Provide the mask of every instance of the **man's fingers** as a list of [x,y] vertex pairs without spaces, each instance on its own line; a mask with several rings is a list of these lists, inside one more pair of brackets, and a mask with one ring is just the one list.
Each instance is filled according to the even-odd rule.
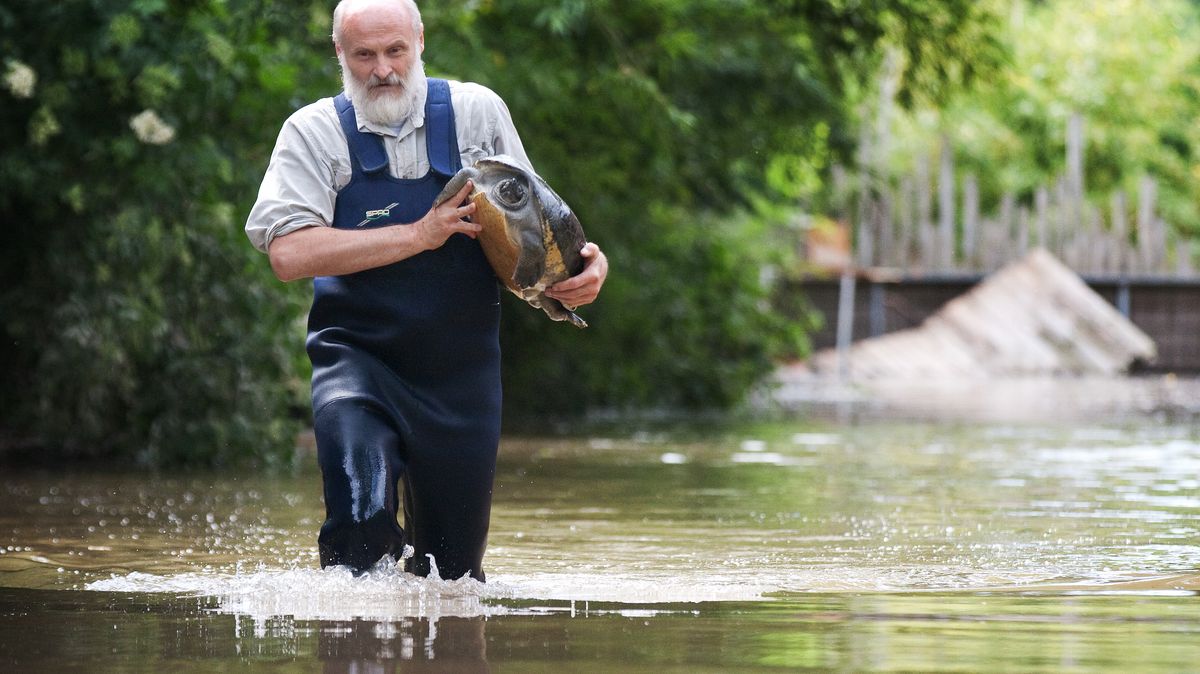
[[594,274],[585,271],[579,275],[559,282],[547,289],[546,294],[558,300],[579,304],[594,297],[592,288],[595,282]]
[[457,204],[461,204],[467,197],[473,189],[473,182],[469,179],[455,196],[454,203]]
[[473,188],[473,182],[468,180],[455,195],[438,204],[437,206],[449,206],[453,208],[458,208],[466,201]]
[[585,268],[577,275],[559,282],[546,290],[546,295],[559,301],[572,310],[577,307],[589,304],[595,301],[607,272],[607,260],[595,243],[588,243],[580,250],[580,254],[587,259]]
[[586,276],[588,272],[586,270],[578,275],[559,282],[550,287],[548,290],[554,293],[566,293],[578,289],[590,281]]
[[566,306],[573,308],[589,304],[595,299],[595,295],[587,292],[559,293],[553,293],[546,291],[547,296],[557,300]]
[[[598,277],[598,272],[592,267],[595,260],[589,259],[583,270],[578,274],[563,280],[550,287],[550,291],[561,292],[573,290],[592,282]],[[599,252],[598,245],[588,242],[580,251],[581,256],[588,258],[594,258]]]

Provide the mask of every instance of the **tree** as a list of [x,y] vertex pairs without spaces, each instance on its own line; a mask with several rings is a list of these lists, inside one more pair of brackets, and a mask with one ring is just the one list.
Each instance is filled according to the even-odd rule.
[[543,323],[518,306],[508,311],[504,330],[508,409],[528,412],[601,407],[727,407],[735,404],[783,357],[804,351],[804,325],[786,320],[770,306],[763,270],[785,265],[790,243],[785,221],[797,205],[822,199],[829,154],[848,156],[853,149],[853,109],[859,79],[875,71],[883,44],[894,45],[908,55],[909,85],[903,92],[942,96],[992,58],[987,30],[993,17],[969,1],[932,2],[925,0],[758,2],[722,0],[584,1],[517,0],[503,3],[450,2],[426,7],[427,59],[435,71],[479,80],[498,90],[509,104],[536,167],[578,211],[590,236],[605,247],[614,267],[601,301],[585,310],[592,327],[583,336]]
[[1182,230],[1200,231],[1200,79],[1200,13],[1195,2],[1176,0],[1148,3],[1127,0],[1093,3],[1059,0],[1040,2],[1020,0],[1007,3],[1009,18],[1000,36],[1012,59],[995,77],[980,80],[951,98],[945,106],[925,105],[911,115],[900,117],[895,159],[899,165],[942,133],[952,139],[960,167],[979,176],[986,200],[994,204],[1004,192],[1014,192],[1029,201],[1035,189],[1064,173],[1066,124],[1072,113],[1081,113],[1085,121],[1086,186],[1093,201],[1106,205],[1115,189],[1135,195],[1139,178],[1149,174],[1160,183],[1159,207],[1167,221]]
[[[306,286],[280,286],[240,232],[280,124],[290,111],[337,90],[327,3],[291,4],[252,0],[68,0],[52,3],[10,3],[0,8],[5,77],[0,108],[0,282],[4,429],[72,454],[123,454],[151,463],[286,459],[296,427],[307,419],[307,374],[301,350]],[[504,320],[506,394],[509,414],[572,413],[599,408],[724,408],[734,405],[783,357],[803,348],[803,326],[770,306],[770,269],[786,263],[787,217],[799,201],[820,201],[828,155],[850,153],[855,83],[889,43],[906,54],[912,91],[938,92],[968,75],[989,19],[971,0],[819,0],[756,2],[745,0],[515,0],[501,3],[458,0],[424,5],[429,72],[478,81],[497,90],[508,102],[538,169],[577,211],[614,264],[602,300],[583,312],[593,327],[580,334],[514,301]]]
[[5,429],[74,455],[100,455],[120,451],[149,463],[221,463],[249,457],[267,460],[287,456],[302,418],[295,413],[304,392],[303,372],[296,357],[303,290],[282,290],[239,230],[274,140],[263,121],[282,118],[314,89],[328,90],[337,78],[327,59],[323,9],[283,10],[268,2],[68,1],[51,3],[14,3],[0,8],[0,26],[9,75],[25,73],[0,110],[0,212],[2,219],[0,311],[5,385],[0,393]]

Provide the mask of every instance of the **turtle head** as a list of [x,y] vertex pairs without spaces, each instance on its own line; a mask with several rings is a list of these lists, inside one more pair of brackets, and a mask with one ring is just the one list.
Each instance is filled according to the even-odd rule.
[[479,160],[474,167],[476,174],[473,178],[477,191],[486,194],[490,202],[510,215],[518,214],[527,209],[539,210],[539,204],[530,202],[534,197],[536,176],[509,156],[499,155]]
[[536,176],[510,157],[501,155],[478,160],[473,168],[477,175],[473,179],[476,192],[487,204],[480,204],[479,221],[488,229],[490,223],[498,224],[516,257],[516,265],[510,279],[520,288],[529,288],[538,283],[544,273],[547,249],[547,225],[537,190]]
[[491,204],[505,213],[514,243],[520,236],[516,230],[537,231],[539,240],[553,241],[565,250],[573,246],[582,247],[585,242],[578,220],[568,205],[545,181],[509,155],[498,155],[478,160],[474,165],[476,190],[485,194]]

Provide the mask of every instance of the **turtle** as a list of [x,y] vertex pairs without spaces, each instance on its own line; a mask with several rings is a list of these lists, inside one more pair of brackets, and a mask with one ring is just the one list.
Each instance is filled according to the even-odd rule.
[[477,206],[471,220],[483,226],[477,237],[489,263],[497,276],[510,291],[532,306],[541,309],[553,320],[569,322],[579,328],[587,328],[587,323],[559,301],[544,294],[546,288],[580,273],[584,267],[584,260],[580,252],[587,242],[579,219],[561,197],[541,178],[507,155],[497,155],[477,160],[473,166],[463,168],[452,177],[434,202],[439,205],[457,193],[469,180],[474,184],[468,200]]

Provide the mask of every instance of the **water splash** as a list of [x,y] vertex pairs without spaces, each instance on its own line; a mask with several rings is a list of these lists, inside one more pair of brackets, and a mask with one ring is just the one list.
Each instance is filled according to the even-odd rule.
[[512,596],[512,590],[499,583],[481,583],[466,576],[458,579],[442,579],[433,574],[429,577],[419,577],[403,571],[402,566],[386,557],[367,572],[356,576],[347,567],[270,569],[263,564],[248,572],[238,568],[233,573],[203,572],[162,575],[135,572],[87,583],[83,589],[98,591],[172,594],[216,598],[216,612],[261,618],[288,616],[297,619],[347,619],[392,620],[402,618],[479,617],[505,612],[506,608],[488,602]]

